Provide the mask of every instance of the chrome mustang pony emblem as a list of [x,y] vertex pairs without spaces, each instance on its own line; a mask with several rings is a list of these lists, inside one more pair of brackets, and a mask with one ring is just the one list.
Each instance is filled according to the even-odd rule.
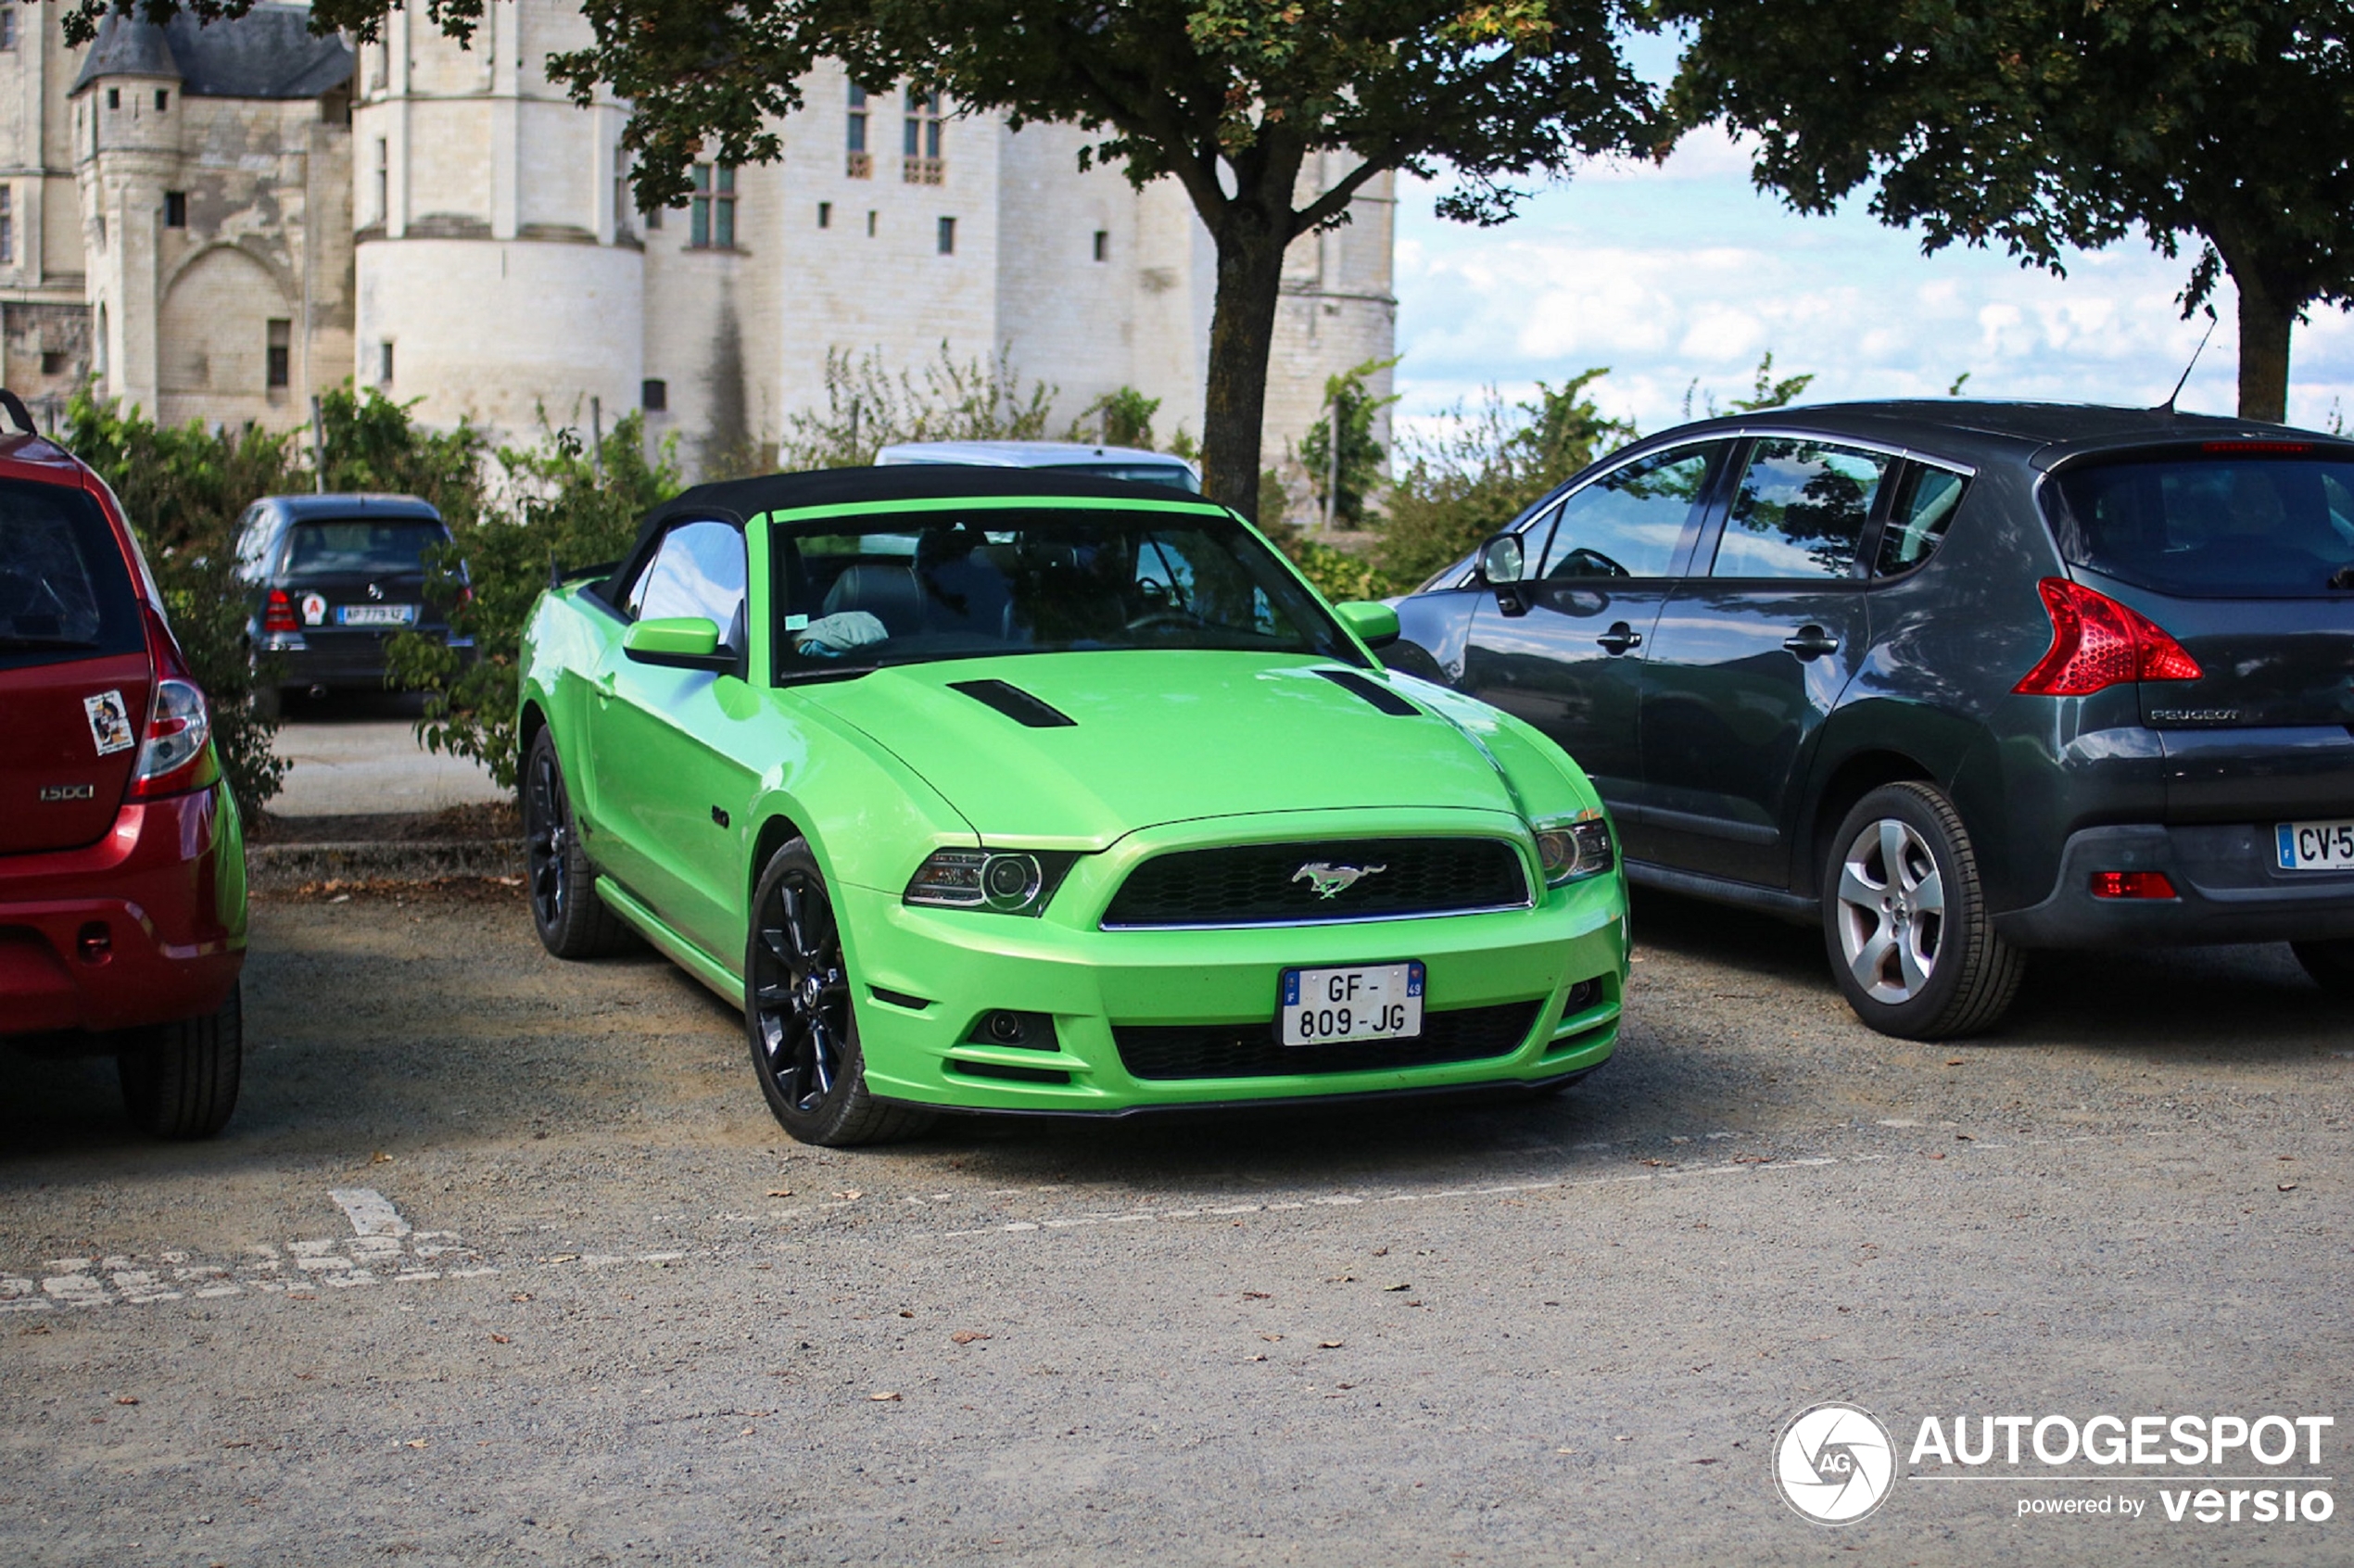
[[1302,865],[1292,879],[1291,882],[1309,881],[1314,893],[1321,899],[1330,900],[1363,878],[1385,870],[1383,864],[1361,866],[1335,865],[1321,861]]

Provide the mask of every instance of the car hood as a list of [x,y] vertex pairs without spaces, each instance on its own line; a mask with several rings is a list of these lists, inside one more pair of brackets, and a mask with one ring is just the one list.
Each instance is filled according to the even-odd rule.
[[[1363,807],[1516,812],[1512,791],[1487,750],[1458,725],[1420,703],[1411,714],[1395,714],[1317,671],[1345,668],[1332,660],[1213,651],[1116,651],[950,661],[880,669],[859,678],[795,689],[890,750],[955,805],[986,840],[1035,847],[1103,848],[1127,832],[1169,822],[1290,810]],[[1029,725],[960,689],[979,682],[1005,682],[1071,721]],[[1399,692],[1379,671],[1354,674]]]

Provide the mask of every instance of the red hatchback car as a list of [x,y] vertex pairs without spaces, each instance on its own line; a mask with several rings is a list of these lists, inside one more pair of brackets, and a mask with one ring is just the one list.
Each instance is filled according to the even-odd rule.
[[0,392],[0,407],[16,428],[0,436],[0,1041],[40,1053],[115,1055],[130,1115],[145,1131],[166,1137],[207,1137],[226,1124],[238,1093],[242,1047],[239,981],[247,934],[242,827],[211,740],[209,712],[166,622],[159,595],[109,489],[84,464],[37,436],[19,399]]

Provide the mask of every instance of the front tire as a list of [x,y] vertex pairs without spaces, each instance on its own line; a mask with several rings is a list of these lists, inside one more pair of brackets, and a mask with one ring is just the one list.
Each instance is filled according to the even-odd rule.
[[1821,881],[1826,945],[1836,980],[1860,1019],[1882,1034],[1928,1042],[1982,1032],[1998,1022],[2016,997],[2023,974],[2022,956],[1993,929],[1968,833],[1948,797],[1930,784],[1908,780],[1870,790],[1848,814],[1832,837]]
[[2354,939],[2292,942],[2292,952],[2310,978],[2325,992],[2341,998],[2354,998]]
[[534,926],[546,952],[562,959],[579,960],[612,955],[632,945],[632,932],[603,903],[594,888],[595,870],[580,842],[551,729],[543,727],[536,735],[527,753],[523,780],[523,809],[527,885]]
[[849,972],[837,916],[822,872],[805,841],[796,837],[776,851],[762,874],[753,900],[745,967],[745,1018],[752,1057],[765,1097],[779,1124],[800,1143],[834,1147],[892,1141],[919,1134],[934,1119],[930,1112],[877,1100],[867,1091]]
[[177,1140],[205,1139],[221,1132],[234,1109],[241,1080],[242,1052],[241,992],[234,983],[223,1003],[213,1013],[133,1032],[117,1052],[118,1073],[127,1112],[136,1127],[154,1136]]

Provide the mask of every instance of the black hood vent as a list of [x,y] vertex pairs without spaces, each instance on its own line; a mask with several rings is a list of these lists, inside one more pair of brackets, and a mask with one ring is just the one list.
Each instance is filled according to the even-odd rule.
[[1033,695],[1002,679],[985,679],[949,683],[951,687],[1029,727],[1042,728],[1075,727],[1075,720]]
[[1322,668],[1314,672],[1366,702],[1383,713],[1396,716],[1421,716],[1422,710],[1393,689],[1354,670]]

